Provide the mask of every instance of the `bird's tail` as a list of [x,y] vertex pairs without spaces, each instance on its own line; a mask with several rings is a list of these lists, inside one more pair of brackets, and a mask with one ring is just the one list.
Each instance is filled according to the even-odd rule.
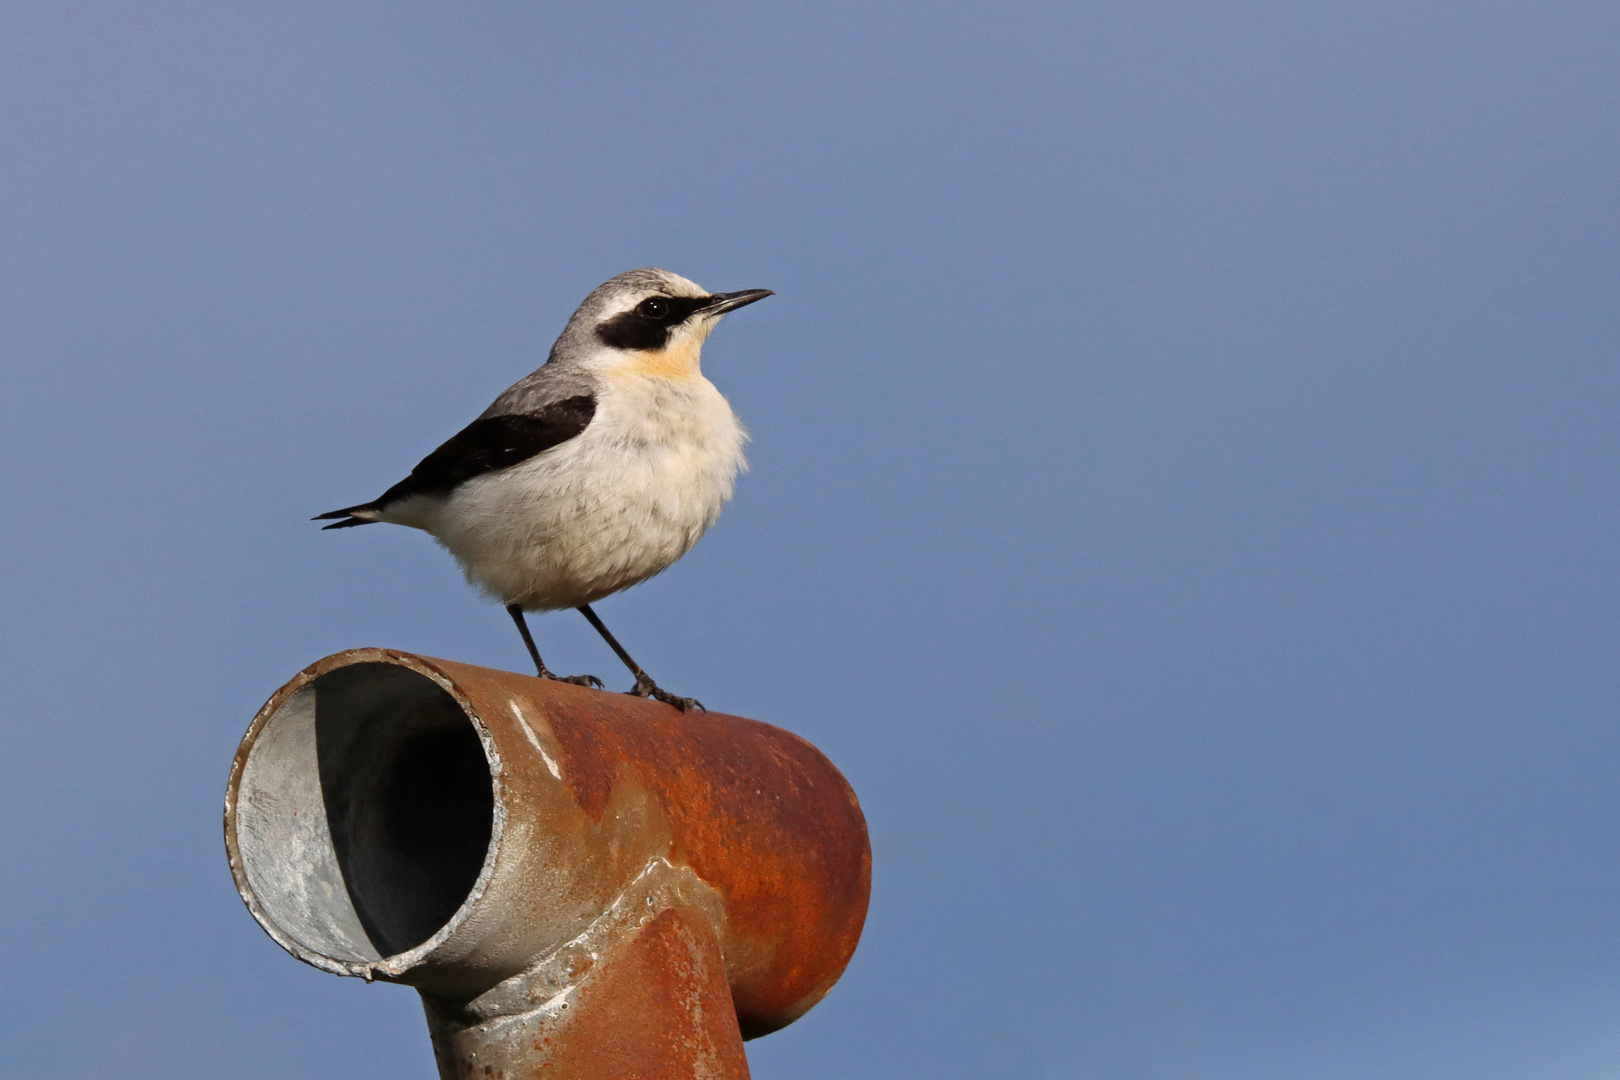
[[378,520],[375,516],[376,503],[367,503],[318,515],[310,519],[316,521],[338,519],[331,524],[323,526],[323,531],[328,530],[346,528],[374,523]]

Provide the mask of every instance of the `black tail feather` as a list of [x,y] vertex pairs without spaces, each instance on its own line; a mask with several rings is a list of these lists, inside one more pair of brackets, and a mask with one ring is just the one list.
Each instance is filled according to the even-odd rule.
[[354,516],[356,511],[364,511],[372,509],[374,504],[363,504],[317,515],[310,520],[316,521],[338,519],[332,524],[324,526],[322,531],[352,527],[368,524],[376,523],[374,519],[361,518]]

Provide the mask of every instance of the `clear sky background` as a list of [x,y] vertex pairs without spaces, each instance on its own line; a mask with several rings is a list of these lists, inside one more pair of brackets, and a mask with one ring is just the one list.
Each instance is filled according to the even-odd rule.
[[[1620,704],[1617,453],[1620,412],[1620,10],[1609,0],[1222,0],[915,4],[129,3],[11,0],[0,9],[0,605],[0,1074],[52,1078],[429,1078],[434,1070],[415,994],[304,968],[265,937],[234,895],[219,834],[230,754],[261,701],[306,663],[349,646],[383,645],[523,671],[520,640],[423,534],[385,527],[322,535],[308,516],[374,496],[538,362],[583,294],[618,270],[660,264],[718,290],[771,287],[778,296],[729,318],[709,343],[704,366],[753,430],[752,470],[717,528],[676,569],[598,609],[665,687],[804,733],[842,767],[863,799],[875,844],[874,900],[863,942],[841,985],[803,1021],[748,1048],[756,1078],[1074,1078],[1078,1080],[1583,1080],[1620,1076]],[[552,666],[629,681],[581,619],[569,612],[533,620]]]

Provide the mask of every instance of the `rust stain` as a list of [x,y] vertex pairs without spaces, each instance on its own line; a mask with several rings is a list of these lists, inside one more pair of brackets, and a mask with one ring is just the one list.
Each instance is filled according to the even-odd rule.
[[539,1076],[565,1076],[640,1077],[644,1080],[744,1080],[749,1075],[740,1033],[732,1013],[717,940],[703,917],[674,908],[663,911],[601,966],[600,975],[583,984],[565,1029],[559,1028],[556,1049]]
[[614,828],[613,809],[641,797],[655,804],[662,818],[642,839],[661,845],[670,862],[689,866],[725,897],[727,921],[719,933],[739,1022],[747,1038],[777,1030],[805,1012],[833,986],[853,953],[865,919],[870,889],[870,851],[865,822],[854,793],[838,770],[806,740],[774,725],[720,713],[682,714],[660,703],[447,661],[429,661],[476,698],[486,693],[522,697],[528,714],[542,716],[559,748],[562,780],[594,829]]

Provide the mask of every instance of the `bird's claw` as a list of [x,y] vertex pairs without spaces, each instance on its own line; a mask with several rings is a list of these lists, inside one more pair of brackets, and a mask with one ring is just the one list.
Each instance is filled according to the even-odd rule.
[[595,689],[604,689],[604,682],[595,676],[587,675],[580,675],[571,677],[562,677],[558,681]]
[[603,681],[593,675],[582,675],[567,677],[561,676],[543,668],[539,673],[540,677],[548,680],[590,688],[600,689],[604,687]]
[[635,686],[628,693],[633,696],[655,699],[671,706],[684,713],[694,710],[707,711],[702,703],[693,698],[677,696],[659,688],[650,677],[643,673],[638,676]]

